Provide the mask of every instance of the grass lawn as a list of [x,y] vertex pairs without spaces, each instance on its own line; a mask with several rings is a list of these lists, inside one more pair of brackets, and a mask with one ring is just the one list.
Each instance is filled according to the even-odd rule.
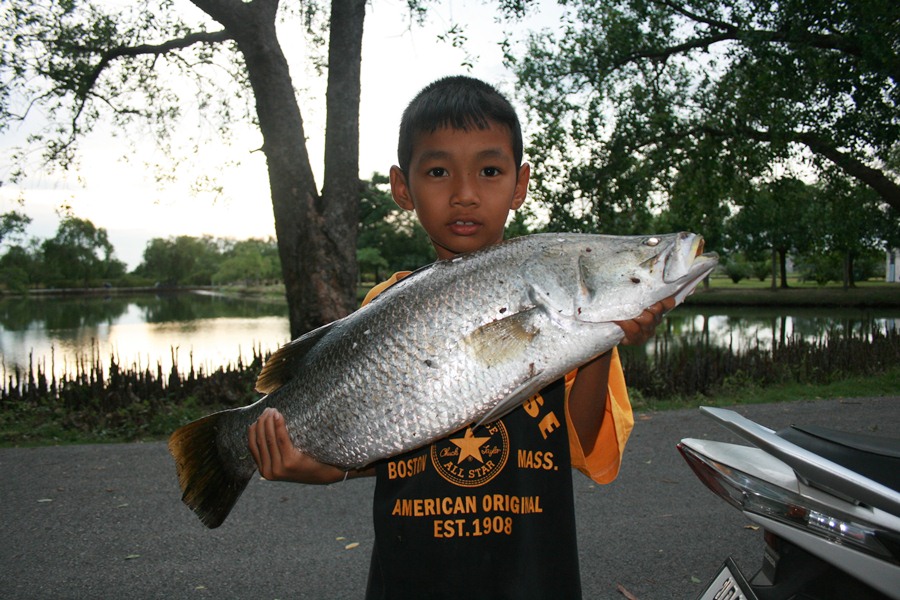
[[860,282],[854,287],[845,290],[840,284],[819,285],[814,282],[803,282],[796,279],[789,280],[789,288],[771,288],[770,281],[744,280],[736,284],[726,277],[715,277],[710,279],[709,286],[701,285],[692,296],[688,298],[687,303],[697,305],[741,305],[764,306],[824,306],[847,307],[900,307],[900,284],[877,281]]

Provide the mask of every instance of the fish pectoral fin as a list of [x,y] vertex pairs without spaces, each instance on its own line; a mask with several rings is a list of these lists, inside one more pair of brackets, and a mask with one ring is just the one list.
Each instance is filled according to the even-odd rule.
[[335,321],[305,334],[297,339],[293,340],[282,346],[267,360],[258,377],[255,388],[258,392],[268,394],[274,392],[296,376],[300,371],[299,367],[309,350],[340,321]]
[[522,404],[524,400],[532,396],[537,391],[540,386],[534,382],[540,377],[542,371],[532,371],[526,380],[509,394],[477,422],[476,427],[496,420],[502,417],[509,412]]
[[539,329],[534,323],[534,314],[537,309],[532,308],[483,325],[473,331],[463,339],[463,345],[470,350],[475,357],[489,368],[518,357],[526,353],[533,338],[539,333]]

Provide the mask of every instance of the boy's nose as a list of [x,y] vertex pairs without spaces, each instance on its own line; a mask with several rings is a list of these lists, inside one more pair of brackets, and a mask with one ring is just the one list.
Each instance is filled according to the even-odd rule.
[[462,205],[470,205],[478,203],[478,195],[472,177],[462,177],[457,180],[452,192],[451,199],[451,204]]

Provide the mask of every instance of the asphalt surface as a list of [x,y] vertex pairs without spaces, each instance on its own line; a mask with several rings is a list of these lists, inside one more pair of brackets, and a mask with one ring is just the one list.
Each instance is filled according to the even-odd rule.
[[[373,480],[357,480],[326,487],[252,481],[224,526],[208,531],[181,502],[173,464],[163,443],[0,449],[0,598],[153,598],[224,599],[361,598],[364,592],[373,534],[370,519]],[[762,533],[746,527],[750,522],[703,487],[674,448],[683,436],[735,441],[731,434],[695,410],[638,414],[619,479],[603,487],[576,475],[576,500],[584,598],[623,599],[620,587],[640,599],[694,599],[729,554],[748,575],[757,569],[762,555]],[[802,402],[737,408],[739,412],[774,430],[792,423],[817,424],[852,431],[900,437],[900,397]]]

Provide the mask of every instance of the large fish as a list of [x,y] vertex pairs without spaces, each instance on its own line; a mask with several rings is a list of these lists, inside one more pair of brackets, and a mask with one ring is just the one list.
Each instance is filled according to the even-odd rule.
[[248,428],[266,407],[276,407],[284,416],[293,444],[316,459],[345,469],[359,468],[435,441],[465,426],[498,418],[562,375],[615,346],[624,335],[615,322],[633,318],[658,301],[674,295],[679,304],[716,265],[716,255],[702,254],[703,238],[690,233],[622,237],[579,234],[545,234],[520,237],[477,252],[434,263],[403,279],[360,310],[286,344],[266,362],[256,386],[266,396],[250,406],[216,413],[176,430],[168,444],[175,459],[184,501],[209,528],[221,525],[256,469],[247,445]]

